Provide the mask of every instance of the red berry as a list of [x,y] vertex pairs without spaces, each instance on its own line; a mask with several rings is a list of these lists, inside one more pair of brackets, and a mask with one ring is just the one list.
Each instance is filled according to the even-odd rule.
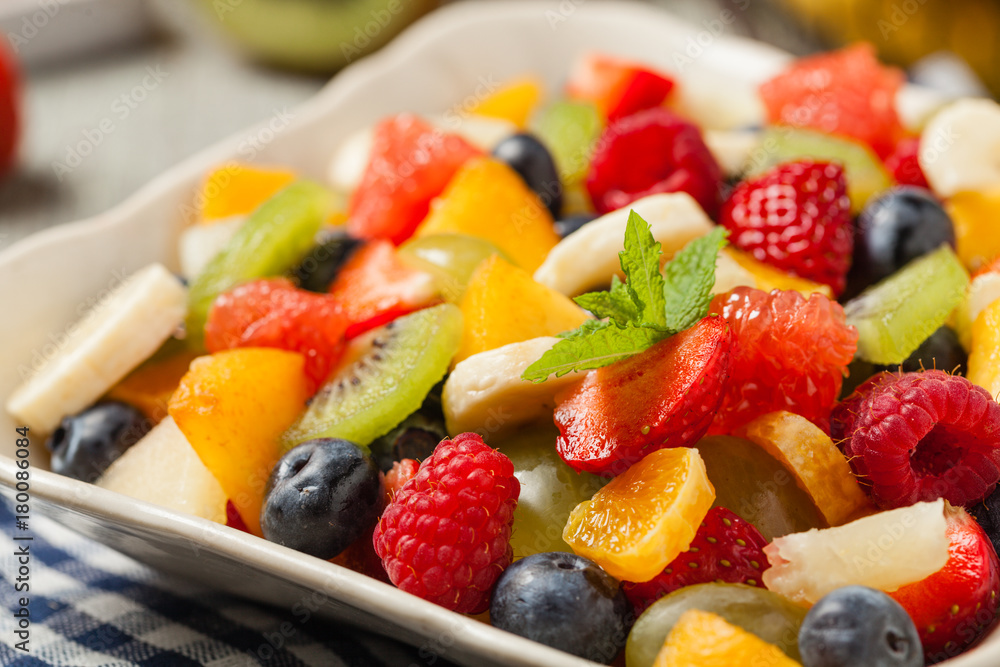
[[373,540],[374,546],[392,583],[402,590],[455,611],[472,614],[480,613],[488,608],[491,591],[498,577],[513,559],[509,539],[520,487],[510,460],[500,452],[492,449],[476,434],[465,433],[440,443],[430,457],[423,461],[416,475],[403,486],[386,509],[375,529]]
[[920,636],[927,662],[931,664],[953,657],[969,647],[993,625],[1000,601],[1000,563],[989,539],[972,517],[960,508],[948,508],[946,534],[949,539],[948,560],[942,569],[922,580],[902,587],[888,594],[903,606],[914,622]]
[[21,131],[21,100],[20,79],[14,56],[4,44],[0,44],[0,174],[4,173],[12,164],[15,159]]
[[709,311],[721,315],[729,324],[734,340],[729,380],[724,387],[722,401],[709,432],[713,434],[729,434],[759,416],[773,411],[784,410],[803,416],[827,431],[829,416],[839,394],[847,367],[854,355],[858,336],[856,329],[846,324],[842,306],[815,292],[807,299],[798,292],[777,290],[767,293],[750,287],[737,287],[728,293],[715,296]]
[[611,476],[619,474],[651,452],[666,447],[692,446],[706,431],[718,406],[729,368],[732,335],[721,318],[708,317],[687,330],[659,342],[641,353],[588,373],[582,382],[556,396],[555,424],[561,430],[555,446],[563,460],[576,470]]
[[325,381],[335,363],[339,360],[345,345],[344,334],[347,323],[336,300],[329,296],[298,289],[287,279],[277,278],[256,281],[242,285],[216,298],[210,310],[205,329],[205,340],[208,351],[213,352],[240,347],[269,347],[299,352],[305,356],[305,370],[314,391]]
[[923,172],[918,160],[920,138],[916,136],[905,138],[899,141],[894,150],[885,160],[885,166],[898,184],[918,186],[930,190],[930,187]]
[[330,292],[340,305],[347,324],[345,335],[348,339],[433,303],[437,298],[432,277],[428,274],[405,265],[397,257],[395,249],[389,241],[377,240],[368,243],[354,253],[341,269],[330,287]]
[[249,533],[249,530],[232,501],[227,499],[226,508],[226,525],[241,531]]
[[762,550],[768,543],[756,528],[726,508],[714,506],[705,516],[688,550],[678,556],[658,575],[651,580],[643,583],[623,582],[623,589],[634,607],[636,617],[657,600],[673,591],[686,586],[719,581],[730,583],[740,583],[764,588],[761,575],[771,565]]
[[829,285],[837,295],[844,289],[853,251],[853,232],[846,180],[841,166],[827,162],[797,161],[776,166],[759,177],[739,183],[723,206],[719,222],[731,231],[730,242],[753,255],[758,260],[807,279]]
[[383,486],[386,496],[386,503],[388,504],[407,482],[415,476],[419,468],[420,462],[414,459],[403,459],[400,461],[394,461],[391,469],[384,474]]
[[413,114],[400,114],[384,120],[375,126],[373,143],[368,165],[350,203],[348,226],[351,236],[368,239],[378,238],[390,240],[397,245],[411,236],[428,211],[431,200],[442,192],[460,166],[470,158],[482,152],[460,137],[436,128]]
[[608,125],[598,142],[585,184],[596,210],[603,213],[622,208],[643,197],[658,193],[685,192],[691,195],[711,217],[718,212],[722,172],[703,140],[699,128],[662,107],[655,107],[619,119]]
[[591,54],[581,59],[571,71],[566,87],[568,98],[593,102],[605,117],[612,120],[646,109],[661,105],[675,86],[673,80],[642,65],[602,54]]
[[936,369],[919,372],[898,374],[883,372],[865,382],[833,411],[832,436],[841,442],[853,470],[879,507],[886,510],[943,497],[954,505],[971,506],[991,494],[1000,478],[1000,407],[987,391],[963,378]]
[[882,159],[891,153],[904,131],[896,111],[895,102],[896,95],[904,81],[903,73],[897,69],[883,66],[877,60],[874,48],[868,44],[859,44],[850,47],[797,60],[786,70],[761,86],[759,91],[771,123],[803,127],[854,138],[870,145]]

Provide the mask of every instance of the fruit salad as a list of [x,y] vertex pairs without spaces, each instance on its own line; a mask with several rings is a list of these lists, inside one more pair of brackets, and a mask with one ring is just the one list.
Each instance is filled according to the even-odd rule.
[[68,332],[66,349],[10,395],[5,409],[34,433],[46,434],[54,472],[212,521],[372,577],[419,598],[588,660],[631,667],[758,664],[815,667],[934,664],[971,650],[993,628],[1000,603],[1000,403],[1000,173],[986,136],[1000,128],[1000,105],[983,99],[947,103],[916,127],[904,126],[894,104],[904,77],[860,45],[792,62],[760,87],[761,126],[720,131],[683,112],[684,77],[599,52],[583,56],[556,90],[527,74],[496,91],[459,118],[393,114],[352,135],[332,158],[325,183],[305,178],[290,167],[228,163],[204,175],[196,220],[180,235],[180,276],[157,263],[134,273]]

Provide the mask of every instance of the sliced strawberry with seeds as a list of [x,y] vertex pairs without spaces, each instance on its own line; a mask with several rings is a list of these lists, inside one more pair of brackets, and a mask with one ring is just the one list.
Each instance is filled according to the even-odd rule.
[[720,581],[731,583],[740,583],[763,588],[762,573],[771,566],[762,549],[768,544],[756,528],[726,508],[714,507],[705,516],[688,550],[677,557],[658,575],[651,580],[643,583],[623,582],[623,589],[633,605],[637,616],[657,600],[675,590],[690,585]]
[[1000,563],[989,539],[973,518],[961,508],[953,508],[946,505],[947,533],[949,540],[949,558],[942,569],[926,578],[900,588],[888,594],[902,605],[914,622],[919,633],[927,662],[933,664],[958,655],[986,633],[995,621],[1000,601]]
[[685,331],[659,342],[641,353],[588,373],[582,382],[556,396],[555,422],[561,432],[556,444],[559,455],[574,469],[614,477],[648,454],[660,448],[690,446],[705,433],[717,409],[728,372],[732,337],[725,321],[717,317],[707,317]]
[[887,509],[943,498],[956,505],[972,506],[991,493],[1000,479],[1000,407],[987,391],[963,378],[936,369],[913,373],[880,373],[859,386],[855,393],[836,406],[832,415],[832,436],[841,446],[858,478],[880,508]]

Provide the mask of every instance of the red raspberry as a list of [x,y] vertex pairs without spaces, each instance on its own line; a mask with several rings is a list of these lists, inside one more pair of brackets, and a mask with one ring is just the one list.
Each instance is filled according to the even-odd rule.
[[762,550],[768,543],[756,528],[726,508],[714,507],[705,516],[688,550],[678,556],[658,575],[651,580],[643,583],[623,582],[623,588],[638,616],[657,600],[673,591],[686,586],[719,581],[730,583],[740,583],[764,588],[761,575],[771,565]]
[[972,506],[992,492],[1000,478],[1000,407],[987,391],[960,376],[954,376],[939,370],[897,374],[884,372],[870,378],[834,409],[832,416],[832,436],[839,442],[855,473],[880,509],[889,509],[942,498],[955,505]]
[[722,172],[703,140],[699,128],[662,107],[655,107],[610,122],[598,142],[585,183],[596,211],[603,213],[622,208],[639,199],[656,193],[685,192],[691,195],[711,217],[718,212]]
[[211,352],[240,347],[269,347],[298,352],[305,356],[305,371],[310,380],[313,393],[325,381],[333,366],[340,358],[345,346],[344,332],[348,324],[335,298],[298,289],[288,279],[276,278],[247,283],[217,297],[210,310],[205,329],[206,348]]
[[895,149],[885,160],[885,166],[898,184],[918,186],[930,190],[930,186],[920,166],[918,157],[920,140],[918,136],[904,138],[896,145]]
[[712,434],[729,434],[759,416],[776,410],[785,410],[805,417],[826,431],[830,414],[839,394],[847,368],[856,350],[858,334],[855,328],[846,324],[842,306],[815,292],[807,299],[798,292],[777,290],[767,293],[750,287],[738,287],[713,299],[709,312],[720,314],[729,324],[734,340],[729,379],[725,386],[721,405],[708,432]]
[[400,461],[394,461],[391,469],[384,474],[383,485],[385,493],[385,500],[386,504],[390,503],[395,496],[403,487],[407,482],[415,476],[419,468],[420,462],[414,459],[403,459]]
[[510,461],[504,454],[489,448],[477,434],[465,433],[440,443],[430,457],[423,461],[416,475],[403,486],[386,509],[375,529],[373,543],[392,582],[400,589],[457,612],[475,614],[486,610],[494,583],[513,558],[509,541],[514,512],[520,488]]
[[783,72],[760,86],[760,93],[771,123],[810,128],[832,134],[844,135],[869,144],[880,157],[884,158],[891,153],[904,131],[895,108],[896,94],[905,79],[902,72],[895,68],[884,67],[877,60],[874,48],[869,44],[858,44],[841,50],[800,59]]
[[853,251],[853,232],[846,181],[842,167],[832,163],[803,160],[779,165],[756,178],[742,182],[736,186],[723,206],[719,222],[732,232],[729,240],[736,246],[752,254],[756,259],[804,278],[829,285],[837,295],[844,289]]

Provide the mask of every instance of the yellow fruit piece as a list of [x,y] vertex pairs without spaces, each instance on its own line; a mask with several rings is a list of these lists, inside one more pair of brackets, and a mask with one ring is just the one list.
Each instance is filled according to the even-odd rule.
[[532,78],[521,78],[509,82],[482,100],[470,111],[474,114],[509,121],[521,129],[525,128],[529,117],[536,107],[543,93],[543,86],[539,80]]
[[430,212],[416,232],[418,236],[446,233],[457,233],[480,237],[492,242],[522,268],[532,274],[540,266],[548,253],[560,240],[554,229],[551,215],[535,193],[526,186],[520,176],[504,163],[487,158],[478,158],[468,162],[457,172],[442,195],[432,203]]
[[509,344],[544,336],[551,336],[576,328],[588,318],[585,312],[567,297],[535,281],[529,273],[495,255],[481,262],[473,273],[460,304],[463,317],[463,339],[453,361],[453,365],[473,355]]
[[304,410],[308,395],[303,356],[296,353],[271,348],[238,348],[198,358],[191,365],[169,403],[169,413],[205,465],[217,479],[252,533],[261,536],[259,520],[267,478],[280,455],[279,437]]
[[731,624],[719,615],[691,608],[681,616],[667,637],[663,647],[657,656],[654,667],[728,667],[753,665],[759,667],[801,667],[800,663],[790,658],[776,646],[765,641],[735,625]]
[[1000,189],[987,192],[969,191],[956,194],[947,201],[945,208],[953,222],[956,236],[956,253],[968,270],[975,271],[995,257],[1000,256],[1000,202]]
[[984,388],[995,398],[1000,394],[1000,300],[997,300],[983,310],[976,319],[972,327],[972,336],[971,353],[968,358],[968,366],[967,379],[972,382]]
[[292,171],[280,169],[262,169],[239,163],[229,163],[208,174],[198,196],[201,223],[209,223],[232,216],[249,214],[278,191],[293,181],[298,176]]
[[173,355],[160,360],[151,360],[140,366],[109,390],[107,397],[112,400],[117,400],[133,405],[141,411],[155,424],[167,417],[169,400],[178,386],[182,378],[187,372],[190,364],[198,355],[185,349]]
[[705,465],[697,451],[689,448],[669,448],[653,452],[612,480],[589,500],[579,504],[571,513],[563,533],[563,539],[577,554],[595,561],[611,575],[621,580],[647,582],[661,572],[666,565],[689,547],[698,527],[715,499],[715,491],[707,476]]
[[793,474],[799,487],[807,493],[831,526],[841,525],[874,508],[854,476],[846,459],[826,433],[804,417],[786,411],[779,411],[762,415],[745,426],[739,435],[753,442],[788,468]]
[[748,253],[732,247],[727,247],[722,250],[755,278],[757,289],[769,292],[774,289],[797,291],[807,297],[815,291],[833,299],[832,290],[829,286],[811,281],[788,273],[758,260]]
[[[1000,273],[990,269],[973,276],[967,288],[964,300],[953,312],[948,324],[953,328],[966,352],[971,352],[972,336],[972,326],[984,309],[1000,298]],[[949,371],[953,369],[941,369]]]

